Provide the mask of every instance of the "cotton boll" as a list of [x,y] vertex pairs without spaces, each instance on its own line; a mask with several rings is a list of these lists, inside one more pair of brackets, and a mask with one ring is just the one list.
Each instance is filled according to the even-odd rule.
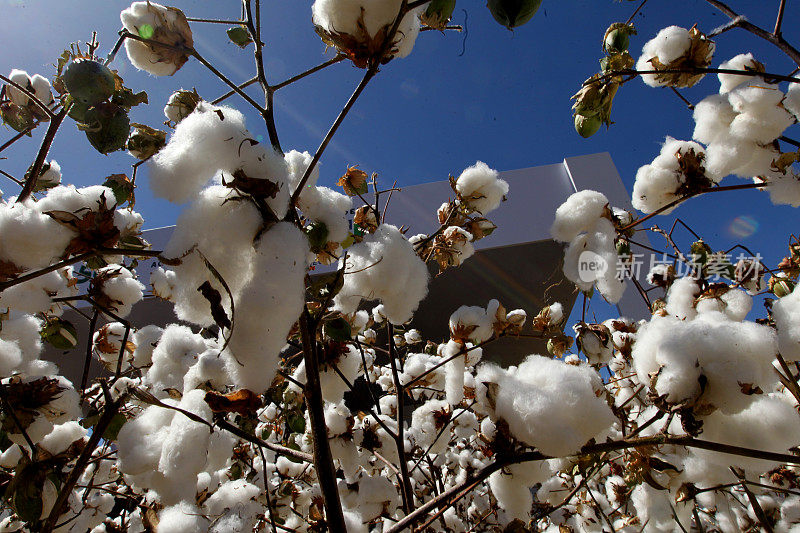
[[156,267],[150,274],[150,283],[153,295],[163,300],[171,301],[173,298],[173,293],[175,289],[177,281],[177,274],[172,270],[167,270],[162,267]]
[[69,421],[54,427],[52,431],[45,436],[38,444],[40,446],[53,455],[57,455],[63,452],[73,443],[86,437],[89,432],[76,421]]
[[194,111],[179,123],[168,143],[148,163],[150,185],[155,195],[175,203],[183,203],[198,193],[219,169],[233,171],[239,163],[239,145],[249,136],[246,129],[243,115],[233,108],[214,106],[201,101]]
[[736,114],[726,95],[710,95],[695,105],[693,116],[695,123],[695,127],[693,135],[693,139],[703,143],[710,144],[728,137],[730,124],[736,116]]
[[[751,53],[737,55],[731,59],[720,64],[719,69],[728,70],[749,70],[747,71],[763,70],[763,65],[756,61]],[[755,79],[751,76],[720,73],[717,75],[720,82],[720,88],[719,93],[724,94],[744,83]]]
[[787,362],[800,361],[800,289],[795,288],[792,293],[779,299],[773,303],[772,310],[773,317],[775,321],[778,338],[778,347],[781,354]]
[[[747,407],[754,397],[745,393],[746,385],[770,391],[775,379],[771,363],[777,348],[774,332],[769,328],[750,322],[734,322],[720,312],[707,311],[690,320],[683,320],[673,317],[656,317],[640,328],[632,353],[634,369],[643,383],[649,382],[651,374],[658,373],[654,388],[657,395],[666,395],[666,400],[671,403],[699,399],[706,405],[717,408],[726,413],[735,413]],[[704,376],[705,386],[701,394],[700,375]]]
[[791,82],[789,84],[787,92],[783,101],[783,105],[786,109],[788,111],[793,114],[796,120],[800,121],[800,84]]
[[[175,277],[167,275],[165,281],[175,306],[177,318],[206,327],[214,324],[209,303],[197,289],[207,280],[223,297],[223,304],[229,305],[226,291],[200,255],[201,253],[225,281],[235,298],[252,276],[255,251],[252,242],[263,223],[256,207],[250,202],[233,200],[237,197],[224,186],[213,186],[204,190],[190,206],[180,215],[175,229],[164,251],[165,256],[181,258],[181,264],[171,267]],[[156,277],[159,287],[164,284]]]
[[168,389],[182,390],[184,377],[189,368],[194,364],[201,353],[205,352],[208,346],[206,339],[199,335],[192,332],[190,328],[172,323],[165,328],[156,346],[151,353],[152,365],[144,376],[145,383],[149,385],[152,393],[159,398],[165,397]]
[[57,271],[48,273],[23,283],[8,288],[0,293],[0,308],[6,308],[23,313],[35,314],[40,313],[57,316],[61,315],[63,310],[61,304],[53,302],[53,298],[59,298],[77,295],[78,289],[74,285],[70,285],[72,266]]
[[[797,414],[791,403],[777,394],[756,395],[750,405],[739,413],[729,414],[719,411],[704,418],[703,431],[700,438],[710,441],[786,454],[788,449],[800,442],[800,427],[796,424],[787,424],[786,420],[796,420]],[[714,478],[707,481],[730,481],[728,466],[733,464],[744,468],[752,474],[759,474],[778,466],[774,462],[758,459],[728,456],[711,451],[692,449],[691,456],[707,464],[706,468],[718,471]],[[690,480],[703,472],[701,464],[687,462],[686,478]]]
[[749,163],[758,147],[756,143],[749,141],[728,137],[723,141],[718,141],[708,145],[704,164],[707,175],[713,176],[717,182],[726,176],[735,172],[741,167]]
[[[123,474],[136,476],[156,470],[161,456],[163,442],[168,434],[171,421],[175,415],[176,411],[156,406],[149,406],[135,418],[125,423],[120,430],[117,438],[118,454],[118,468]],[[166,400],[166,403],[174,404],[174,400]]]
[[381,299],[385,316],[393,323],[401,324],[409,320],[419,304],[426,294],[429,275],[425,265],[414,252],[413,248],[394,225],[382,224],[374,234],[369,235],[361,242],[349,248],[343,287],[334,299],[336,309],[346,314],[355,312],[362,298],[372,299],[377,298]]
[[279,222],[263,234],[256,246],[253,264],[253,277],[243,288],[236,302],[236,323],[227,349],[234,359],[227,369],[235,383],[258,393],[269,387],[277,369],[279,352],[286,343],[286,336],[300,314],[304,303],[304,283],[307,243],[304,233],[290,222]]
[[[363,20],[363,27],[367,35],[363,38],[371,40],[375,38],[379,31],[392,25],[399,11],[401,4],[400,0],[387,0],[379,2],[370,2],[363,0],[316,0],[312,6],[312,19],[314,24],[330,34],[346,34],[358,40],[360,45],[366,45],[362,38],[363,34],[359,31],[359,23]],[[416,9],[411,11],[403,18],[398,27],[394,48],[396,57],[406,57],[412,50],[420,28],[419,15],[420,10]]]
[[558,207],[555,214],[555,219],[550,230],[551,236],[556,240],[563,242],[569,242],[582,233],[591,231],[598,219],[603,216],[605,210],[608,205],[608,199],[601,193],[590,190],[584,190],[571,194],[565,202]]
[[230,381],[226,366],[230,365],[229,356],[225,353],[221,353],[215,348],[211,348],[200,354],[197,358],[197,362],[192,365],[187,371],[183,379],[183,390],[190,390],[208,384],[215,389],[222,390]]
[[[40,209],[42,203],[48,197],[35,203],[31,201],[0,203],[0,232],[4,236],[0,241],[0,260],[9,262],[23,270],[43,268],[57,262],[62,256],[74,233],[43,213],[49,209]],[[62,209],[54,205],[50,209]]]
[[[642,53],[636,64],[636,70],[653,70],[653,66],[649,61],[656,57],[664,66],[680,57],[688,51],[691,45],[691,39],[688,30],[675,26],[671,26],[661,30],[654,38],[646,43],[643,48]],[[657,87],[664,84],[656,80],[656,76],[652,74],[641,75],[643,82],[652,87]]]
[[132,365],[137,368],[148,366],[152,363],[152,354],[165,329],[155,325],[148,325],[136,331],[131,334],[131,340],[136,347],[132,355]]
[[[287,213],[289,199],[292,192],[288,188],[289,174],[288,164],[282,155],[270,145],[258,144],[243,141],[237,151],[240,159],[234,170],[241,172],[248,178],[252,180],[268,180],[278,187],[274,195],[266,195],[264,201],[278,219],[283,219]],[[226,182],[228,177],[223,176]]]
[[445,451],[449,442],[450,432],[441,430],[449,423],[452,413],[449,401],[440,400],[429,400],[413,411],[410,431],[417,445],[429,453],[438,454]]
[[73,185],[60,185],[49,190],[46,196],[31,206],[41,213],[55,210],[66,211],[80,215],[82,211],[97,211],[101,205],[110,210],[116,206],[116,200],[112,189],[99,185],[77,188]]
[[258,514],[262,507],[256,500],[263,490],[243,479],[238,479],[223,483],[204,503],[208,515],[216,518],[211,530],[216,531],[240,532],[244,533],[252,530],[255,525]]
[[456,189],[468,207],[484,215],[497,208],[503,200],[509,189],[508,183],[499,178],[498,172],[488,167],[489,166],[479,160],[476,164],[464,170],[456,181]]
[[[609,407],[594,392],[602,388],[602,381],[595,371],[585,366],[578,367],[532,354],[517,369],[501,370],[485,364],[478,369],[478,381],[489,381],[498,384],[495,400],[495,415],[507,422],[514,437],[548,455],[563,455],[576,451],[590,439],[611,425],[614,419]],[[553,417],[553,412],[558,412],[559,416]]]
[[[674,503],[674,497],[670,492],[656,490],[645,482],[635,487],[631,494],[631,501],[635,508],[641,524],[645,524],[642,531],[646,533],[664,533],[678,530],[689,530],[691,523],[692,506],[684,503]],[[679,529],[675,521],[676,515],[681,525]]]
[[[27,106],[29,99],[24,93],[12,85],[8,84],[6,87],[6,93],[11,101],[13,103],[21,107]],[[27,72],[19,69],[12,69],[8,77],[13,82],[21,86],[26,89],[30,89],[31,80]]]
[[770,143],[780,136],[786,129],[794,123],[794,117],[782,108],[775,106],[758,109],[756,112],[739,113],[730,124],[730,134],[735,137],[756,142],[762,144]]
[[159,512],[158,517],[158,533],[205,533],[209,527],[209,521],[203,515],[202,511],[194,504],[187,501],[182,501],[174,505],[166,507]]
[[741,322],[747,315],[752,307],[752,298],[743,291],[737,289],[733,289],[726,292],[718,298],[704,298],[697,301],[695,305],[697,313],[720,312],[725,313],[730,320]]
[[192,33],[185,15],[176,8],[168,8],[156,3],[148,2],[133,2],[131,6],[120,13],[120,19],[125,29],[130,33],[168,45],[173,48],[149,44],[132,39],[125,40],[125,47],[129,59],[136,68],[157,76],[173,75],[188,60],[188,53],[193,47]]
[[332,242],[343,242],[349,234],[349,222],[347,218],[347,213],[352,207],[352,200],[347,196],[325,187],[312,187],[304,189],[300,197],[298,206],[303,214],[307,219],[324,223],[328,231],[327,241]]
[[488,481],[489,486],[498,503],[511,520],[516,518],[527,522],[530,518],[530,514],[533,502],[531,487],[548,479],[553,472],[548,461],[537,461],[512,465],[492,474]]
[[[210,431],[209,427],[194,421],[179,413],[172,419],[168,433],[164,437],[162,449],[159,460],[158,469],[183,498],[194,497],[195,487],[186,484],[185,479],[192,478],[202,471],[206,462]],[[206,420],[210,420],[212,415],[211,411],[204,399],[206,393],[202,390],[195,389],[184,394],[179,405],[181,409],[191,412]]]
[[110,265],[97,270],[92,289],[93,296],[104,305],[113,310],[119,317],[124,317],[131,313],[132,306],[142,300],[144,287],[135,277],[131,271],[121,265]]
[[450,315],[449,326],[451,338],[458,341],[471,341],[476,344],[484,342],[493,336],[492,321],[494,317],[494,313],[489,314],[484,308],[473,306],[462,306]]
[[0,345],[4,348],[2,352],[2,365],[10,371],[0,373],[4,376],[10,375],[14,370],[19,371],[24,370],[24,365],[38,359],[42,346],[42,340],[39,334],[41,323],[38,319],[30,315],[24,315],[18,318],[3,321],[0,333],[0,339],[4,342]]
[[776,205],[790,205],[793,207],[800,207],[800,176],[793,173],[786,176],[776,176],[770,179],[771,186],[768,189],[772,203]]
[[[306,170],[313,159],[313,156],[307,152],[300,152],[296,150],[292,150],[286,153],[284,157],[287,165],[288,173],[288,183],[292,193],[296,189]],[[320,164],[317,163],[311,173],[300,196],[300,201],[302,201],[303,197],[307,190],[313,190],[318,180],[320,171]]]

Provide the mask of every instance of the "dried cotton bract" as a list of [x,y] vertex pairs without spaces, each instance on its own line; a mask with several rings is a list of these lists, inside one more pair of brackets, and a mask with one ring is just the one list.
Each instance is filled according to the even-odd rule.
[[193,43],[192,33],[185,15],[178,8],[168,7],[148,1],[132,3],[130,7],[121,12],[120,18],[125,30],[137,36],[163,44],[167,46],[146,43],[128,38],[125,42],[126,51],[132,64],[137,68],[158,76],[172,75],[183,66],[192,51]]

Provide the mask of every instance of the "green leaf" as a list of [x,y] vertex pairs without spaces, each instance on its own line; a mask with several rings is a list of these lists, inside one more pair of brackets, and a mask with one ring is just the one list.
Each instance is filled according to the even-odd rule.
[[113,441],[117,439],[118,434],[122,427],[127,421],[127,418],[121,413],[117,413],[112,419],[105,431],[103,435],[103,439]]
[[305,419],[302,412],[293,412],[288,414],[287,419],[287,423],[291,431],[295,433],[304,433],[305,429]]
[[23,521],[33,523],[39,520],[43,511],[42,495],[47,472],[41,463],[27,463],[18,467],[14,477],[9,486],[6,493],[14,510]]
[[245,48],[249,44],[253,42],[247,29],[243,26],[236,26],[229,28],[226,32],[231,42],[232,42],[241,48]]
[[351,326],[344,318],[340,317],[325,322],[323,326],[323,332],[324,336],[334,341],[342,342],[349,341],[352,336]]

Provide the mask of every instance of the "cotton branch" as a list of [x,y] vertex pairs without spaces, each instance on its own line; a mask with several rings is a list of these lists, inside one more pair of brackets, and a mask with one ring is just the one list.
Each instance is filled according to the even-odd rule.
[[[721,11],[735,22],[735,26],[739,27],[773,44],[781,50],[800,67],[800,51],[793,47],[784,39],[780,33],[780,29],[782,18],[782,9],[779,9],[779,14],[775,29],[775,33],[771,33],[753,24],[741,17],[728,6],[724,3],[718,0],[706,0],[706,2]],[[783,0],[780,7],[783,8]]]

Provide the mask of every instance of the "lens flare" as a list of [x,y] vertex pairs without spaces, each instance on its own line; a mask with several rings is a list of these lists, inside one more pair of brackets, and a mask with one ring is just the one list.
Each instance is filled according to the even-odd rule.
[[145,39],[149,39],[153,37],[154,31],[153,27],[152,26],[148,24],[143,24],[139,29],[139,36]]
[[729,227],[729,231],[734,237],[745,238],[751,236],[757,232],[759,224],[757,220],[751,216],[747,215],[743,215],[735,218],[731,223]]

